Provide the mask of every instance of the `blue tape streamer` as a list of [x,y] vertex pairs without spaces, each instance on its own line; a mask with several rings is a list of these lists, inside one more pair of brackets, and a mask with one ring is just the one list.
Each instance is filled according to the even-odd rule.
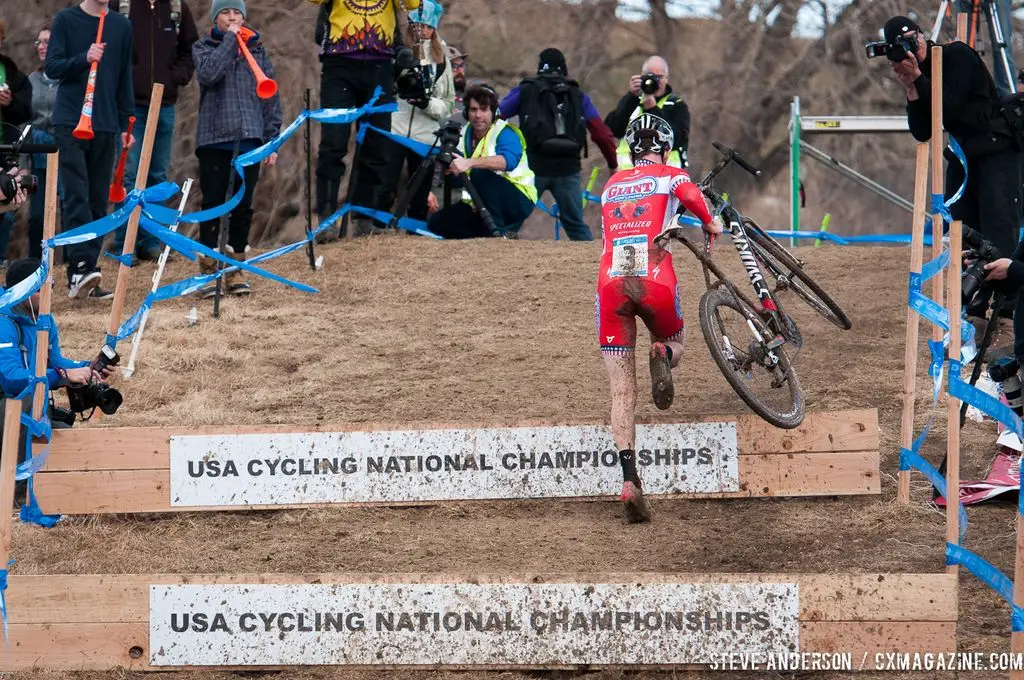
[[104,251],[104,256],[114,260],[128,267],[132,266],[134,262],[132,254],[124,254],[116,255],[108,251]]
[[44,528],[51,528],[57,524],[61,519],[61,515],[47,515],[42,513],[34,493],[33,484],[33,479],[29,478],[28,482],[29,492],[28,490],[29,502],[21,507],[19,516],[22,522],[31,524],[35,524]]
[[946,565],[961,565],[977,578],[987,585],[1011,606],[1011,625],[1013,632],[1024,632],[1024,609],[1014,604],[1013,599],[1013,582],[996,567],[968,549],[947,542],[946,549]]
[[961,362],[950,358],[949,365],[949,376],[948,389],[950,396],[973,406],[1004,425],[1024,441],[1024,424],[1019,416],[1008,406],[998,399],[963,381],[960,376]]
[[427,144],[399,135],[381,129],[369,124],[365,124],[360,127],[360,134],[365,135],[365,130],[371,130],[412,151],[421,156],[436,155],[440,152],[438,147]]
[[[1018,510],[1019,514],[1024,515],[1024,493],[1020,493],[1020,490],[1018,490]],[[1024,472],[1024,456],[1021,456],[1019,460],[1019,470],[1018,468],[1019,475]],[[1018,479],[1021,479],[1020,475]]]
[[[407,231],[438,240],[442,240],[442,237],[427,230],[426,223],[406,217],[400,217],[397,223],[397,226]],[[351,205],[349,211],[369,217],[383,224],[389,224],[393,217],[392,213],[366,208],[361,206]]]
[[5,644],[8,639],[8,613],[6,604],[5,593],[8,587],[8,576],[10,568],[14,565],[15,560],[11,559],[8,563],[5,568],[0,569],[0,620],[2,620],[4,638]]
[[[946,480],[933,465],[918,454],[902,448],[900,454],[900,470],[916,469],[923,474],[945,500],[947,504],[953,501],[947,491]],[[954,498],[958,506],[958,513],[960,521],[959,540],[963,542],[968,526],[968,520],[966,511],[959,499],[959,490]]]
[[926,282],[948,267],[950,260],[950,250],[944,249],[940,255],[926,263],[922,266],[921,275],[921,283]]
[[[933,324],[948,332],[950,327],[949,316],[949,311],[924,294],[922,290],[923,277],[921,273],[910,272],[908,282],[908,306],[918,314]],[[962,342],[969,345],[973,343],[976,331],[970,323],[961,323],[961,338]]]

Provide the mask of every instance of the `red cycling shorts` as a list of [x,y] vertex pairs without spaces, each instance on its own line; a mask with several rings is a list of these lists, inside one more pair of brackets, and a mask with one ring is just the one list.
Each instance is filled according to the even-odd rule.
[[636,342],[636,316],[640,317],[657,340],[672,340],[682,335],[684,323],[678,296],[678,286],[669,286],[654,280],[640,277],[613,278],[599,289],[597,296],[597,321],[599,340],[602,352],[612,354],[633,352]]

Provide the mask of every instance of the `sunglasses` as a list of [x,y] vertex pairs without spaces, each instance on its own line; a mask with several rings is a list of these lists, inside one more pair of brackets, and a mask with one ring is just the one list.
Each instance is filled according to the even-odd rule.
[[38,47],[42,45],[48,45],[49,40],[38,40],[38,39],[34,41],[35,48],[36,47]]

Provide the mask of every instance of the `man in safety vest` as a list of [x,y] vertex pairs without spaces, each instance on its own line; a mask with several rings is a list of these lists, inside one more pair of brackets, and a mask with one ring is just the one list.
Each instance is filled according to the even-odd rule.
[[[534,175],[528,164],[523,135],[516,127],[496,117],[499,96],[488,85],[478,84],[468,88],[463,98],[467,123],[462,130],[459,151],[462,155],[454,158],[445,172],[455,176],[465,175],[469,177],[499,234],[515,239],[524,221],[535,208],[537,197]],[[493,236],[465,191],[463,201],[442,209],[432,215],[428,222],[429,230],[445,238],[469,238]]]
[[661,56],[651,56],[643,63],[642,74],[631,76],[629,92],[621,98],[615,109],[606,116],[605,123],[620,141],[617,149],[618,165],[619,170],[633,167],[629,147],[625,140],[626,130],[629,123],[645,113],[657,116],[668,122],[672,129],[675,141],[667,160],[667,165],[683,169],[686,165],[690,126],[690,112],[684,100],[673,92],[668,82],[669,70],[667,62]]

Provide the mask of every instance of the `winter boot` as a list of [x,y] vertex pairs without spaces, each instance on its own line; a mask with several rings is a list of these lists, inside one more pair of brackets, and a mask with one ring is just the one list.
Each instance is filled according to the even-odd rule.
[[[211,275],[217,273],[217,261],[202,255],[198,255],[198,259],[200,275]],[[209,282],[196,292],[196,295],[203,299],[209,299],[214,297],[216,293],[216,279]]]
[[[237,296],[245,296],[251,294],[251,289],[249,284],[246,280],[243,271],[239,268],[226,275],[225,280],[225,285],[228,293]],[[247,245],[242,253],[236,253],[229,244],[226,248],[227,255],[234,260],[244,262],[251,247]]]

